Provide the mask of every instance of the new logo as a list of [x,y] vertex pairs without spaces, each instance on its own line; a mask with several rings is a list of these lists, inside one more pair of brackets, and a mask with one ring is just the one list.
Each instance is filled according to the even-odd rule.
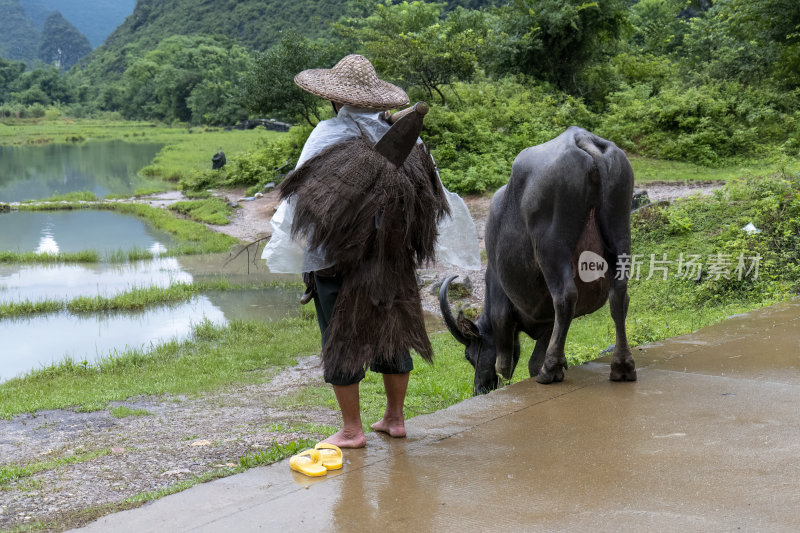
[[581,253],[578,262],[578,271],[580,279],[585,283],[589,283],[601,278],[608,270],[608,264],[602,256],[590,251],[585,251]]

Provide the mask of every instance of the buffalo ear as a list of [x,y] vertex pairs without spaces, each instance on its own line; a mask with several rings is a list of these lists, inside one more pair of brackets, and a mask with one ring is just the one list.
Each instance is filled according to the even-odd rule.
[[457,319],[457,324],[460,331],[467,337],[471,339],[476,339],[480,337],[479,329],[475,323],[469,319],[465,317],[463,311],[459,311]]

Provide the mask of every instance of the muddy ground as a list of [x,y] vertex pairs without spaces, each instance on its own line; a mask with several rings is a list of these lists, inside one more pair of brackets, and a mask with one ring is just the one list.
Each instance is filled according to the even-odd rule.
[[[0,530],[42,522],[60,530],[85,523],[100,515],[129,506],[123,500],[140,493],[159,490],[208,472],[237,466],[242,456],[260,451],[274,444],[305,438],[317,439],[321,437],[319,426],[336,426],[339,422],[338,411],[322,408],[298,412],[290,407],[290,396],[303,387],[323,384],[318,356],[301,359],[296,367],[283,371],[266,384],[234,387],[193,398],[178,397],[138,398],[112,404],[104,411],[85,413],[63,410],[21,415],[11,420],[0,420],[0,474],[4,466],[40,463],[101,452],[97,457],[52,468],[18,480],[0,484]],[[242,201],[242,190],[219,193],[228,200],[239,205],[229,225],[213,228],[247,242],[267,236],[268,220],[277,204],[277,195],[273,192],[252,201]],[[461,271],[440,264],[419,271],[424,308],[438,314],[438,303],[431,290],[433,284],[448,274],[459,274],[472,280],[473,292],[465,303],[479,308],[483,295],[483,272]],[[655,184],[647,187],[651,200],[655,201],[708,192],[720,186],[716,184],[685,185]],[[482,238],[490,200],[488,196],[466,198]],[[164,207],[182,198],[179,193],[166,193],[142,200],[152,205]],[[139,416],[113,417],[109,408],[121,405],[146,413]]]

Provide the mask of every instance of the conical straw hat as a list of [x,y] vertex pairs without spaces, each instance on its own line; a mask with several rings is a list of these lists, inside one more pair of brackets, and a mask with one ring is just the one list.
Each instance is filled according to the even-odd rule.
[[349,55],[340,60],[332,69],[309,69],[301,72],[295,76],[294,81],[301,88],[315,95],[332,101],[364,108],[383,110],[393,109],[407,105],[410,99],[403,89],[392,84],[379,79],[374,68],[368,59],[360,55]]

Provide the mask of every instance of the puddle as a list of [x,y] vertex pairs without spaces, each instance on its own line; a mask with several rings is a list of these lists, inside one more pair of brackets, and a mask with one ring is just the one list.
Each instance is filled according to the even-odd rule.
[[4,213],[0,214],[0,250],[16,252],[65,253],[95,250],[102,254],[119,250],[143,249],[157,253],[165,251],[175,240],[167,233],[154,229],[136,216],[101,210],[68,210],[64,211],[24,211]]
[[11,202],[47,198],[54,195],[80,191],[91,191],[100,198],[110,194],[131,194],[138,188],[145,187],[156,182],[138,176],[137,172],[151,162],[163,145],[157,144],[142,144],[119,141],[105,141],[77,144],[51,144],[39,146],[0,146],[0,160],[2,164],[0,171],[0,202]]

